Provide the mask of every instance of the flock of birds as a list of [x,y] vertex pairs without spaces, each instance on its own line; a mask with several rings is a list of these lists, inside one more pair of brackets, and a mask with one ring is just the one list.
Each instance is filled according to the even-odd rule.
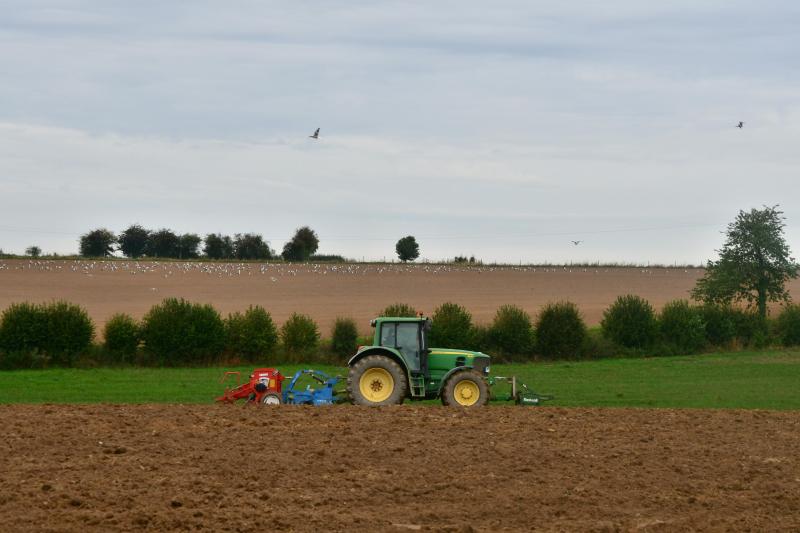
[[3,271],[20,270],[43,272],[54,272],[77,273],[91,277],[103,273],[116,273],[132,275],[157,275],[166,279],[172,276],[196,273],[219,278],[249,276],[263,276],[273,282],[278,282],[281,278],[307,274],[324,276],[331,275],[352,276],[385,275],[413,273],[445,274],[459,272],[487,273],[506,271],[538,273],[605,273],[623,268],[637,270],[646,275],[661,272],[681,271],[694,274],[700,270],[696,268],[682,268],[606,266],[495,265],[412,264],[390,263],[381,264],[359,263],[303,263],[299,264],[275,263],[227,263],[205,262],[137,261],[69,260],[31,260],[24,261],[0,261],[0,275]]

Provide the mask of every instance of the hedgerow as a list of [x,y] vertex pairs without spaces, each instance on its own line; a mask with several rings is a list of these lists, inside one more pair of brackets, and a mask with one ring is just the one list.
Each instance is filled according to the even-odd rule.
[[587,336],[587,328],[576,305],[571,302],[548,303],[540,312],[535,325],[536,339],[536,352],[547,358],[572,357],[579,357],[586,346]]
[[142,320],[141,335],[145,349],[152,358],[152,362],[161,365],[198,364],[218,361],[225,347],[225,330],[223,321],[218,313],[212,306],[189,302],[183,299],[168,298],[151,309]]
[[645,348],[653,345],[657,338],[658,326],[655,314],[649,302],[636,295],[626,295],[618,297],[612,305],[604,311],[601,327],[604,335],[619,345],[626,348]]
[[430,346],[463,348],[467,348],[471,342],[472,330],[472,316],[465,308],[457,304],[451,302],[447,302],[440,305],[434,312],[432,316],[432,325],[428,340]]
[[249,362],[258,361],[265,362],[273,356],[278,342],[278,335],[277,328],[270,314],[262,306],[250,306],[243,314],[238,312],[230,314],[225,321],[226,341],[226,348],[231,354]]
[[285,354],[289,361],[299,362],[306,358],[311,358],[316,357],[320,339],[320,336],[317,324],[311,317],[301,314],[293,313],[289,319],[282,325],[280,334]]

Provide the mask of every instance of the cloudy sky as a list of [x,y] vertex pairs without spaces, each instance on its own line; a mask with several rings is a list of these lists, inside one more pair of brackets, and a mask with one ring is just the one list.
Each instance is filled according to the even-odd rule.
[[[376,259],[393,257],[398,237],[416,235],[423,257],[434,260],[467,253],[486,260],[698,263],[714,257],[724,238],[720,233],[740,209],[781,204],[793,252],[800,247],[800,3],[793,1],[545,2],[425,1],[213,2],[4,0],[0,11],[0,249],[18,253],[35,243],[46,252],[75,253],[79,234],[100,226],[120,231],[132,223],[184,232],[260,232],[278,250],[298,226],[309,225],[321,236],[321,252]],[[322,130],[318,142],[307,137],[317,126]]]

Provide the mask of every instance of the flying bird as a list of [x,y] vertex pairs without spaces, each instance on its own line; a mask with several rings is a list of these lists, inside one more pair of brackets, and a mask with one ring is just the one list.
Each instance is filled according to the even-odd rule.
[[738,125],[736,127],[740,129],[742,129],[744,125],[744,122],[743,121],[739,121]]
[[574,241],[570,241],[576,246],[583,242],[584,241],[578,240],[572,240]]
[[310,135],[309,138],[318,139],[319,137],[320,128],[317,128],[313,135]]

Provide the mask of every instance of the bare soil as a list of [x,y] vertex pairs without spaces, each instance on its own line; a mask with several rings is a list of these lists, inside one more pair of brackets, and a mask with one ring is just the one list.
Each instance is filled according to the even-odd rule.
[[[568,300],[578,304],[588,324],[599,324],[603,311],[619,295],[631,293],[647,298],[657,309],[671,299],[686,298],[703,270],[676,268],[626,268],[461,267],[433,265],[312,265],[150,262],[102,261],[50,261],[0,260],[0,311],[13,302],[64,299],[84,306],[100,329],[115,312],[126,312],[139,319],[155,304],[167,297],[180,297],[213,305],[224,315],[258,304],[266,308],[280,324],[294,312],[309,314],[318,322],[325,335],[337,317],[353,317],[368,333],[368,321],[387,305],[397,302],[409,303],[429,315],[442,302],[453,301],[467,307],[477,323],[489,323],[498,307],[505,304],[516,304],[535,316],[541,306],[551,301]],[[800,296],[800,280],[790,286],[793,294]]]
[[472,411],[408,406],[374,409],[343,406],[326,408],[154,405],[17,405],[0,407],[0,530],[7,531],[417,531],[685,531],[689,530],[800,531],[800,412],[489,407]]

